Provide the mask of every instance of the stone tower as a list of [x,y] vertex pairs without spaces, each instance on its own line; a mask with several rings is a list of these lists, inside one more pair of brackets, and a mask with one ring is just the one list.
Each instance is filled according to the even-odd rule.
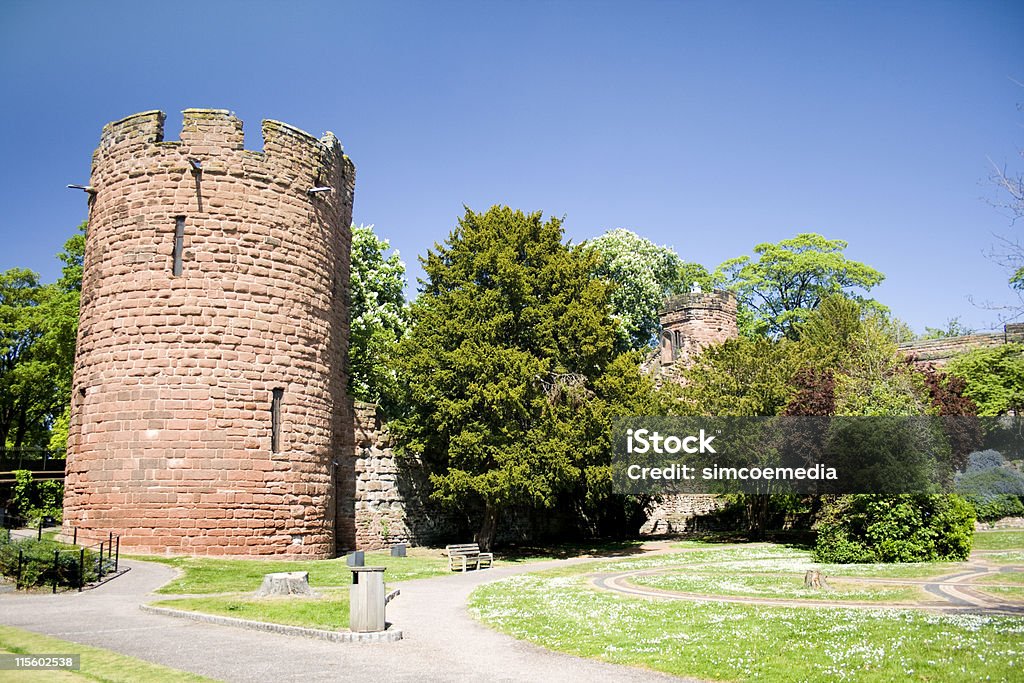
[[[680,372],[706,347],[738,336],[737,313],[737,300],[731,292],[717,290],[709,293],[697,291],[672,297],[665,301],[660,316],[662,334],[658,359],[658,381],[682,382]],[[674,533],[701,528],[709,522],[707,516],[724,507],[725,499],[712,494],[680,494],[663,496],[649,511],[647,520],[640,529],[640,533],[651,534]]]
[[346,307],[355,170],[333,133],[319,139],[281,122],[263,121],[263,152],[244,150],[242,122],[228,111],[188,109],[179,141],[163,141],[163,112],[143,112],[106,125],[92,163],[89,218],[69,435],[64,524],[90,543],[121,533],[121,545],[137,552],[327,557],[354,540],[351,406],[346,395],[348,328]]
[[685,364],[707,346],[725,341],[738,336],[736,297],[730,292],[717,290],[709,293],[695,292],[675,296],[666,300],[660,316],[662,331],[660,358],[662,366],[676,363]]

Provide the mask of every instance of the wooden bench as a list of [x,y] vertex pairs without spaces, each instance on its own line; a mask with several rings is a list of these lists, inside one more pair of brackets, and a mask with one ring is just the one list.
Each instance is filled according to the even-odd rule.
[[478,543],[471,543],[469,544],[457,544],[447,545],[446,549],[449,559],[449,567],[450,571],[455,571],[457,566],[461,567],[461,571],[464,572],[471,568],[474,569],[482,569],[485,562],[488,569],[493,565],[493,554],[489,553],[481,552]]

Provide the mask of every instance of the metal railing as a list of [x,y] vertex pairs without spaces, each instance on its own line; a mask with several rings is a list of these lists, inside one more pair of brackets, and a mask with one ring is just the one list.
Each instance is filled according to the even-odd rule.
[[[16,591],[24,587],[24,574],[30,562],[36,562],[36,572],[46,577],[46,581],[34,581],[32,585],[50,585],[52,592],[56,593],[59,585],[65,585],[80,592],[90,583],[102,582],[105,577],[118,572],[119,560],[120,535],[109,532],[106,540],[88,545],[77,545],[77,527],[73,532],[72,547],[54,548],[52,560],[42,561],[40,557],[27,557],[24,549],[18,548],[17,563],[14,575]],[[0,522],[0,545],[17,545],[18,541],[29,539],[41,542],[45,526],[42,518],[34,528],[26,526],[27,520],[6,514]]]

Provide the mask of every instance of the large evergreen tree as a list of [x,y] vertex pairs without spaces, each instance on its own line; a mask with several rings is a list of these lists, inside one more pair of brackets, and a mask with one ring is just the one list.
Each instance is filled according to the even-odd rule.
[[412,307],[410,332],[399,346],[398,362],[408,414],[393,425],[401,447],[420,455],[431,472],[435,500],[458,506],[480,523],[477,541],[487,548],[492,544],[500,514],[513,505],[549,509],[570,499],[593,502],[608,492],[609,416],[625,402],[638,401],[646,389],[635,359],[614,361],[615,324],[609,313],[608,284],[592,276],[596,264],[593,252],[564,244],[560,220],[498,206],[479,214],[468,209],[444,244],[435,246],[422,261],[427,276]]

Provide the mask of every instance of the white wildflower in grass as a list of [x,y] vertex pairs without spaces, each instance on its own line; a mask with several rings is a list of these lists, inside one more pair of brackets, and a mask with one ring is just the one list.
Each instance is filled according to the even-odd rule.
[[[636,577],[637,583],[670,589],[673,582],[703,591],[750,591],[768,596],[806,592],[793,587],[810,561],[808,554],[774,545],[749,548],[715,548],[621,560],[603,560],[550,572],[514,577],[482,586],[471,596],[471,613],[484,622],[510,634],[556,650],[685,675],[716,679],[786,681],[823,680],[902,680],[909,677],[924,680],[1016,680],[1024,652],[1024,618],[968,614],[944,615],[904,609],[829,609],[643,599],[593,589],[587,575],[664,568],[666,572]],[[829,566],[828,576],[927,576],[951,573],[948,565],[926,564],[896,568],[875,565]],[[872,593],[903,589],[883,584],[862,585],[843,593],[847,597],[860,589]]]

